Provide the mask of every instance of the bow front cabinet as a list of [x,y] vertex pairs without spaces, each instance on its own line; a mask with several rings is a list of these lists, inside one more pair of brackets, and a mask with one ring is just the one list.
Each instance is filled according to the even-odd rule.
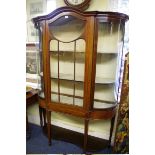
[[115,12],[102,12],[96,11],[84,12],[68,7],[63,7],[57,9],[49,14],[43,16],[39,16],[32,19],[35,26],[39,34],[39,65],[38,63],[40,80],[39,105],[46,110],[49,144],[51,144],[52,133],[50,128],[51,126],[51,113],[52,111],[71,115],[83,118],[85,122],[84,127],[84,149],[86,149],[89,123],[89,119],[112,119],[109,141],[110,143],[111,139],[113,127],[117,106],[119,103],[121,84],[121,68],[123,64],[123,50],[125,27],[125,23],[128,19],[128,16],[124,14]]

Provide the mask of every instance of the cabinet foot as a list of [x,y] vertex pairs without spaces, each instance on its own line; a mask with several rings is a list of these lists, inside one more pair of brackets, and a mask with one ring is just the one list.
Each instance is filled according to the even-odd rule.
[[51,146],[51,142],[52,141],[48,142],[49,146]]
[[43,127],[43,119],[42,121],[43,108],[42,109],[39,105],[39,110],[40,122],[41,127]]

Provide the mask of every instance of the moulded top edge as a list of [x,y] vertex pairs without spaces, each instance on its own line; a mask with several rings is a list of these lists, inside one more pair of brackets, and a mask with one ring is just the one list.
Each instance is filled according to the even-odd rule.
[[104,11],[87,11],[83,12],[80,10],[70,7],[61,7],[59,8],[58,8],[52,12],[46,15],[40,16],[33,18],[32,19],[33,22],[35,23],[43,20],[47,20],[52,18],[57,15],[64,12],[73,12],[79,14],[83,16],[94,16],[105,17],[112,18],[121,19],[127,21],[129,18],[129,16],[123,13],[116,12]]

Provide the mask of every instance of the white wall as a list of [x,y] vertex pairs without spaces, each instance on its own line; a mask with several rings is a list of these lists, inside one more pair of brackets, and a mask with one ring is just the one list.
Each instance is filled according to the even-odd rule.
[[[89,8],[85,11],[97,11],[95,10],[101,11],[105,11],[109,9],[109,3],[110,5],[109,1],[110,2],[109,0],[91,0]],[[59,7],[66,6],[66,5],[63,0],[56,0],[57,6],[56,4],[57,8]]]

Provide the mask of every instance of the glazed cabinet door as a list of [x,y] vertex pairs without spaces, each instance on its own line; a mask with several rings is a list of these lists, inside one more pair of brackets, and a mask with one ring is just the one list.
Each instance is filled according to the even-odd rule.
[[86,19],[75,15],[72,15],[67,13],[63,13],[56,16],[52,19],[48,21],[47,20],[48,32],[49,44],[48,46],[50,70],[50,94],[51,104],[67,104],[75,106],[83,107],[84,103],[84,88],[85,80],[84,82],[85,70],[85,63],[86,43],[85,38],[86,24]]
[[110,19],[109,20],[102,18],[98,18],[98,23],[97,21],[98,27],[97,47],[96,68],[95,88],[94,97],[93,109],[98,109],[109,108],[115,106],[118,101],[118,90],[120,86],[120,71],[122,63],[122,56],[123,44],[124,28],[124,24],[120,21],[122,20]]

